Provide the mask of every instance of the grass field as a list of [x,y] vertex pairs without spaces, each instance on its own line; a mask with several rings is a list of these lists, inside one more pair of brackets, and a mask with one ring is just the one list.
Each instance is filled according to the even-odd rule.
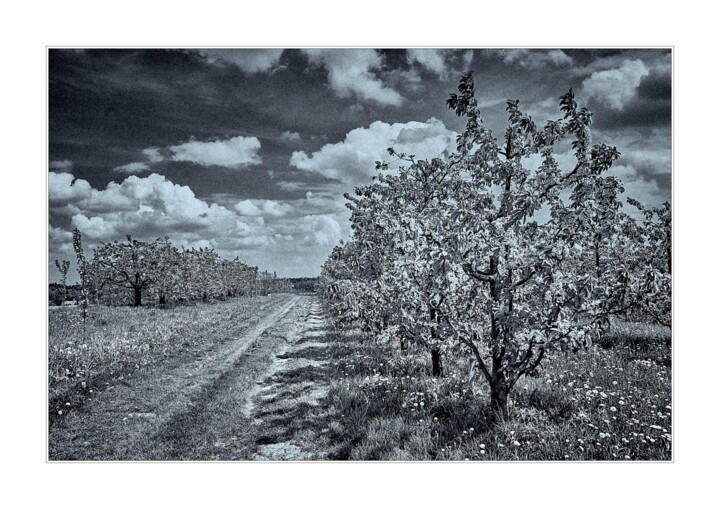
[[124,381],[137,369],[153,365],[183,352],[202,349],[204,345],[222,339],[228,321],[248,320],[262,316],[267,309],[282,298],[276,294],[265,297],[247,298],[241,297],[222,302],[198,304],[167,309],[95,306],[89,308],[87,321],[83,323],[81,310],[76,307],[59,307],[49,309],[48,375],[49,393],[49,415],[51,424],[84,405],[107,386]]
[[[229,459],[442,460],[663,460],[672,459],[672,401],[670,333],[665,327],[616,322],[592,348],[573,354],[551,354],[533,376],[521,379],[511,400],[509,421],[493,425],[488,405],[488,389],[483,379],[470,383],[466,360],[447,354],[444,378],[432,378],[429,353],[419,349],[400,352],[397,344],[381,344],[355,330],[338,330],[310,309],[321,309],[313,296],[297,302],[289,295],[273,295],[261,298],[241,298],[170,309],[92,307],[84,327],[78,308],[58,308],[49,310],[49,386],[50,450],[52,459]],[[289,305],[293,309],[283,320],[273,319]]]
[[617,323],[608,331],[601,343],[574,355],[557,354],[546,359],[535,377],[520,379],[511,403],[511,419],[496,426],[491,425],[487,386],[484,381],[468,384],[468,370],[464,362],[456,358],[446,358],[446,377],[439,379],[430,377],[429,355],[424,352],[400,354],[396,345],[380,345],[355,333],[339,333],[331,356],[337,360],[329,397],[341,417],[332,426],[338,440],[345,442],[334,453],[336,457],[354,460],[670,460],[672,452],[670,338],[668,329],[644,324]]

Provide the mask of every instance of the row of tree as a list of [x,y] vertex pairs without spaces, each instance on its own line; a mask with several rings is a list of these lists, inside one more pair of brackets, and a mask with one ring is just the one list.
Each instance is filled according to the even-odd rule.
[[[621,181],[606,174],[620,154],[613,146],[592,143],[590,128],[592,114],[577,105],[572,90],[560,98],[561,118],[539,126],[519,108],[518,100],[507,102],[508,124],[501,144],[483,124],[478,110],[472,74],[467,73],[447,102],[457,115],[466,119],[465,131],[457,136],[457,152],[444,159],[422,160],[389,149],[389,153],[403,162],[399,170],[390,170],[387,163],[376,162],[379,172],[370,185],[357,187],[354,196],[346,195],[351,210],[352,240],[336,247],[323,267],[319,285],[322,296],[340,324],[361,325],[381,339],[397,341],[402,350],[412,343],[427,348],[431,355],[434,375],[441,376],[443,352],[450,348],[469,357],[476,370],[488,381],[492,408],[502,417],[507,415],[507,399],[518,379],[534,370],[548,352],[556,348],[575,350],[596,338],[612,316],[638,314],[670,324],[671,222],[670,205],[651,210],[630,199],[646,218],[639,222],[621,211]],[[574,164],[563,169],[554,154],[569,149],[574,153]],[[542,161],[532,169],[530,161]]]
[[[167,237],[148,242],[135,239],[128,235],[125,242],[116,241],[101,244],[94,250],[92,259],[85,259],[80,231],[74,230],[74,243],[84,300],[107,304],[124,304],[129,302],[136,306],[140,306],[149,299],[161,306],[174,302],[184,302],[226,298],[243,295],[266,295],[271,292],[286,291],[290,288],[288,283],[267,272],[263,272],[236,259],[232,260],[223,259],[212,248],[179,249],[172,245]],[[56,260],[62,287],[67,289],[66,284],[69,262]]]

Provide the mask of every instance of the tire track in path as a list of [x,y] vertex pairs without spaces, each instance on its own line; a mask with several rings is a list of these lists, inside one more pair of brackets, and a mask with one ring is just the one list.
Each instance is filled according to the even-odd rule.
[[326,424],[333,416],[323,403],[328,391],[327,366],[329,361],[328,344],[332,337],[323,317],[320,305],[315,299],[310,306],[308,312],[280,351],[262,379],[251,392],[243,409],[244,415],[252,419],[253,427],[259,431],[255,438],[256,451],[250,458],[254,460],[292,460],[296,461],[322,459],[326,457],[323,436],[328,431]]

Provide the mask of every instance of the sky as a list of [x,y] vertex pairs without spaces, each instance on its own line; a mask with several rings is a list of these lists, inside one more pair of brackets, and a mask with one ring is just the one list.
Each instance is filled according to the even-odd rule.
[[49,281],[59,280],[54,259],[73,261],[69,281],[76,280],[71,230],[80,229],[88,256],[99,243],[125,239],[126,233],[144,241],[166,236],[178,247],[213,247],[223,258],[235,258],[286,277],[315,277],[335,244],[350,237],[349,213],[342,195],[371,180],[377,160],[388,160],[388,146],[426,159],[454,150],[456,135],[465,125],[444,103],[465,70],[474,71],[476,93],[484,122],[501,139],[506,121],[505,100],[520,99],[520,107],[538,123],[559,117],[558,98],[572,87],[579,104],[593,111],[593,142],[616,146],[622,155],[610,172],[622,180],[626,194],[654,207],[671,199],[671,51],[667,49],[461,49],[437,48],[387,49],[216,49],[49,49],[49,156],[48,161]]

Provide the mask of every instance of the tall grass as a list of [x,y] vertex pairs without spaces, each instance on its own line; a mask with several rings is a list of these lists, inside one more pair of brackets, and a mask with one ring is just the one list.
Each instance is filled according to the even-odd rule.
[[51,421],[80,406],[108,383],[109,377],[121,381],[135,369],[155,363],[172,356],[183,350],[206,342],[211,330],[222,329],[228,320],[250,320],[263,316],[263,308],[284,297],[273,295],[265,297],[240,297],[221,302],[184,306],[168,309],[94,306],[89,308],[85,325],[79,308],[53,308],[49,310],[48,373],[50,415]]
[[669,331],[640,324],[615,324],[604,342],[574,355],[555,354],[546,359],[534,377],[520,379],[510,405],[511,419],[498,425],[491,425],[487,386],[481,379],[469,384],[467,366],[462,358],[451,356],[446,359],[446,377],[437,379],[430,376],[429,355],[421,350],[401,354],[395,345],[382,345],[354,333],[339,333],[332,357],[337,358],[329,400],[340,416],[331,428],[339,443],[330,457],[358,460],[671,460],[671,372],[665,360],[670,358]]

